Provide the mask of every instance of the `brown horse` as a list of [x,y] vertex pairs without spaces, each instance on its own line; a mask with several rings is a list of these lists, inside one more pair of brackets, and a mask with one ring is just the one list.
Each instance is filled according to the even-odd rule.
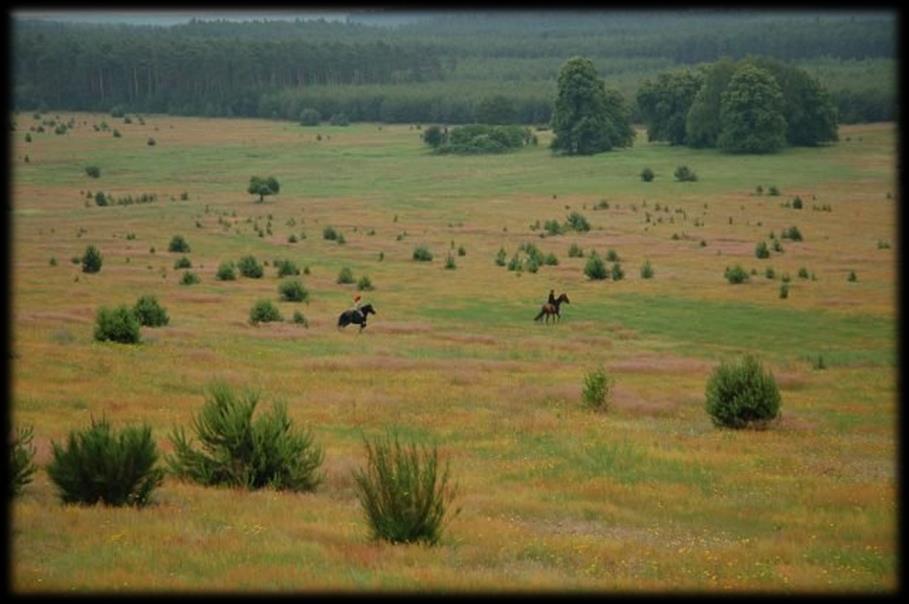
[[539,314],[535,317],[534,321],[539,321],[540,319],[545,317],[545,322],[548,323],[550,318],[554,317],[554,320],[560,320],[560,306],[562,302],[571,304],[567,294],[563,293],[552,302],[543,305]]

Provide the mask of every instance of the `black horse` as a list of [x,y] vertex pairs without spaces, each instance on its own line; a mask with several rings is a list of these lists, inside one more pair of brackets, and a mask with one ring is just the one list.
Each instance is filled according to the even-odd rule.
[[347,310],[340,314],[338,321],[338,329],[345,327],[351,323],[360,325],[360,332],[366,327],[368,314],[376,314],[375,310],[371,304],[365,304],[358,310]]
[[[534,321],[538,321],[545,316],[545,321],[548,323],[551,317],[555,317],[556,320],[560,320],[560,306],[562,302],[571,304],[566,293],[562,293],[559,297],[543,305],[539,314],[535,317]],[[550,294],[550,299],[552,299],[552,291]]]

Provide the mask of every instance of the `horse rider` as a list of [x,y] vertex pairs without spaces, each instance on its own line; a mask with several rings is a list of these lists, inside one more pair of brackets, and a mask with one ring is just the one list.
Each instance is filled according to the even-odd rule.
[[556,299],[554,295],[554,291],[552,288],[549,293],[548,302],[549,304],[553,304],[554,305],[556,301]]
[[356,294],[353,299],[353,306],[350,310],[355,311],[358,313],[360,312],[361,300],[361,296],[360,294]]

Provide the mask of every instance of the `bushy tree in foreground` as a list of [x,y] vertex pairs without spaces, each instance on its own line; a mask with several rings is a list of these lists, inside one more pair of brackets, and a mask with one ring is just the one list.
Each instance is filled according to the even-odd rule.
[[742,428],[752,424],[760,425],[777,417],[780,411],[781,397],[772,373],[764,372],[760,362],[754,356],[746,356],[739,361],[729,363],[723,362],[713,372],[708,380],[706,388],[706,410],[715,425],[733,428]]
[[294,429],[284,404],[274,403],[271,412],[259,414],[257,418],[252,419],[261,397],[258,393],[248,390],[239,395],[225,383],[214,383],[208,388],[207,399],[199,414],[193,420],[193,431],[202,448],[194,448],[182,428],[174,428],[171,438],[175,453],[165,459],[171,471],[176,476],[207,486],[224,486],[257,489],[269,487],[279,490],[302,491],[313,491],[323,479],[318,470],[324,459],[323,450],[314,443],[311,433]]

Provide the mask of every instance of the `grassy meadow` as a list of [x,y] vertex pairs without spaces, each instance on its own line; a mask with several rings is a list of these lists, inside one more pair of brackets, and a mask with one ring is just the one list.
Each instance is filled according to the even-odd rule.
[[[537,132],[540,144],[512,154],[462,157],[429,154],[415,125],[300,126],[291,122],[143,116],[144,125],[100,114],[59,112],[77,125],[65,134],[25,132],[40,121],[28,113],[15,114],[12,136],[11,407],[12,425],[34,425],[39,467],[51,461],[51,445],[103,415],[117,427],[145,421],[165,454],[173,426],[189,426],[212,379],[261,389],[266,402],[284,400],[296,425],[310,428],[325,451],[325,482],[312,494],[206,488],[167,477],[147,509],[63,506],[43,468],[11,506],[11,588],[18,592],[57,591],[686,591],[747,592],[890,591],[897,587],[897,134],[894,123],[842,126],[838,144],[745,157],[647,142],[641,131],[634,147],[588,157],[553,157],[547,147],[551,132]],[[459,486],[458,513],[436,547],[373,543],[355,493],[352,471],[366,462],[363,440],[393,428],[418,443],[437,444]],[[768,430],[715,429],[704,409],[705,382],[717,363],[753,352],[773,371],[782,391],[782,418]],[[97,308],[132,303],[142,294],[155,295],[172,317],[167,327],[143,329],[139,346],[96,342],[92,337]],[[344,266],[376,286],[362,295],[378,310],[363,333],[334,326],[357,290],[335,281]],[[612,405],[605,414],[581,406],[584,375],[601,364],[616,381]],[[511,257],[524,242],[556,255],[559,265],[515,273],[493,263],[500,246]],[[280,302],[274,260],[288,258],[311,272],[300,277],[310,294],[309,303]],[[269,264],[263,279],[215,280],[218,264],[250,254]],[[582,272],[589,252],[619,254],[625,279],[590,282]],[[585,215],[593,229],[542,238],[532,224],[564,219],[573,210]],[[183,234],[199,284],[183,286],[167,242]],[[570,295],[558,325],[533,322],[550,289]],[[249,308],[264,297],[277,303],[286,322],[250,325]],[[250,175],[276,176],[282,191],[260,203],[245,191]],[[784,251],[758,260],[755,245],[796,225],[804,241],[782,240]],[[100,190],[115,197],[157,194],[153,203],[100,207],[86,196]],[[92,243],[103,253],[103,270],[87,275],[70,260]],[[723,269],[736,264],[758,271],[747,284],[729,285]],[[698,173],[698,182],[675,182],[671,174],[683,163]],[[433,251],[431,263],[411,260],[418,244]],[[346,244],[322,239],[328,225],[343,233]],[[104,121],[122,133],[120,139],[92,127]],[[788,299],[778,297],[783,273],[791,277]],[[308,328],[288,321],[295,309],[307,316]],[[654,279],[640,278],[645,258],[654,266]],[[573,242],[585,250],[585,258],[567,256]],[[649,184],[638,176],[645,166],[657,174]],[[100,179],[85,174],[88,165],[101,167]],[[798,194],[802,210],[782,207]],[[458,268],[443,268],[450,251]],[[803,266],[815,280],[797,276]]]

